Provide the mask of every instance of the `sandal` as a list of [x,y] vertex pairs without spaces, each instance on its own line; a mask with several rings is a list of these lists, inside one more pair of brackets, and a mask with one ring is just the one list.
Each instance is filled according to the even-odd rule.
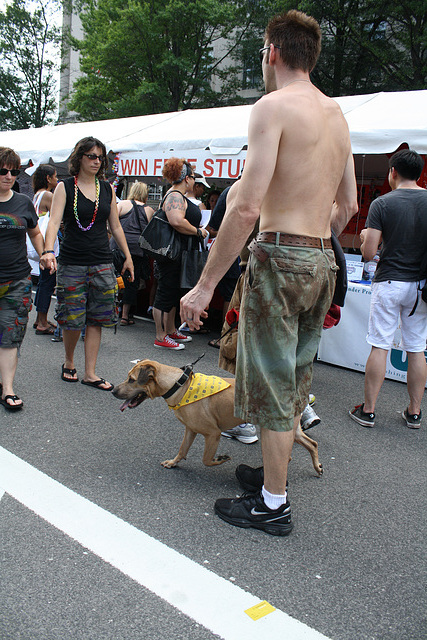
[[36,329],[35,332],[36,335],[54,335],[55,331],[56,330],[52,327],[50,326],[44,329]]
[[[78,382],[78,378],[76,374],[77,373],[75,367],[74,369],[70,369],[65,367],[65,364],[63,364],[62,367],[61,379],[64,381],[73,383]],[[68,377],[64,374],[68,374],[68,376],[74,376],[72,377]]]
[[135,321],[131,318],[124,318],[122,317],[120,321],[120,325],[123,326],[134,325],[135,323]]
[[213,339],[209,341],[208,344],[210,346],[217,349],[220,349],[220,345],[219,340],[221,339]]
[[[110,383],[107,383],[105,379],[101,378],[99,380],[93,381],[89,381],[81,380],[81,384],[87,385],[103,391],[111,391],[114,389],[114,385]],[[104,384],[108,384],[111,385],[107,388],[102,388],[104,387],[100,386]]]
[[9,404],[8,399],[13,401],[20,400],[20,398],[16,395],[6,395],[4,399],[0,397],[0,404],[2,404],[7,410],[12,411],[17,411],[22,409],[23,407],[23,401],[19,404]]

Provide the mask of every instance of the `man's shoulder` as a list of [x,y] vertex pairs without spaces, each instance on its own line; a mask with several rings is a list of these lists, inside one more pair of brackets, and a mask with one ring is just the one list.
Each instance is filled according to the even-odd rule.
[[427,189],[395,189],[391,191],[386,193],[379,197],[372,202],[379,202],[388,205],[394,202],[416,200],[425,200],[427,205]]

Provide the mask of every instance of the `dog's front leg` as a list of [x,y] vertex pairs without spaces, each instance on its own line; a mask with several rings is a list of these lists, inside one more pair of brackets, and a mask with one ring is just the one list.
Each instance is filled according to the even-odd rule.
[[229,455],[222,455],[214,457],[220,440],[220,432],[217,434],[213,434],[205,437],[205,445],[204,452],[202,460],[205,466],[213,466],[222,464],[227,461],[231,459]]
[[296,442],[306,448],[309,452],[311,456],[314,469],[319,475],[323,475],[323,465],[319,462],[318,453],[318,443],[307,436],[302,430],[299,423],[295,435],[295,442]]
[[196,434],[186,426],[184,437],[177,455],[174,459],[166,460],[161,463],[163,467],[167,468],[171,468],[176,466],[179,461],[186,458],[188,452],[195,438]]

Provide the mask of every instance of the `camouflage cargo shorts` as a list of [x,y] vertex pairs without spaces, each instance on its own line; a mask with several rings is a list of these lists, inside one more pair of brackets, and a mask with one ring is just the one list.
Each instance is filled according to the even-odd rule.
[[28,321],[28,316],[32,307],[31,288],[31,279],[29,276],[20,280],[0,283],[0,348],[20,348],[25,335]]
[[324,319],[332,300],[335,284],[337,268],[332,250],[281,246],[260,242],[260,246],[270,255],[264,263],[251,254],[246,272],[239,323],[236,374],[235,415],[246,421],[274,431],[288,431],[293,429],[294,417],[300,414],[306,406],[311,385],[313,361],[317,351]]

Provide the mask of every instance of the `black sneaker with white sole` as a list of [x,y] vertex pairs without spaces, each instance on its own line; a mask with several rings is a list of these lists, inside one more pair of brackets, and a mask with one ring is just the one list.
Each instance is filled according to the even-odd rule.
[[364,404],[356,406],[353,410],[349,411],[350,417],[359,424],[365,427],[374,427],[375,423],[375,413],[371,412],[366,412],[363,410]]
[[287,502],[277,509],[269,509],[264,501],[260,490],[259,492],[251,494],[247,494],[235,499],[220,499],[215,502],[215,513],[222,519],[231,525],[243,528],[254,528],[262,530],[269,534],[277,536],[285,536],[289,534],[293,527],[291,520],[291,508],[288,500]]
[[408,408],[407,408],[401,413],[402,417],[405,421],[408,428],[416,429],[420,429],[422,417],[422,413],[421,409],[419,414],[410,414],[408,410]]

